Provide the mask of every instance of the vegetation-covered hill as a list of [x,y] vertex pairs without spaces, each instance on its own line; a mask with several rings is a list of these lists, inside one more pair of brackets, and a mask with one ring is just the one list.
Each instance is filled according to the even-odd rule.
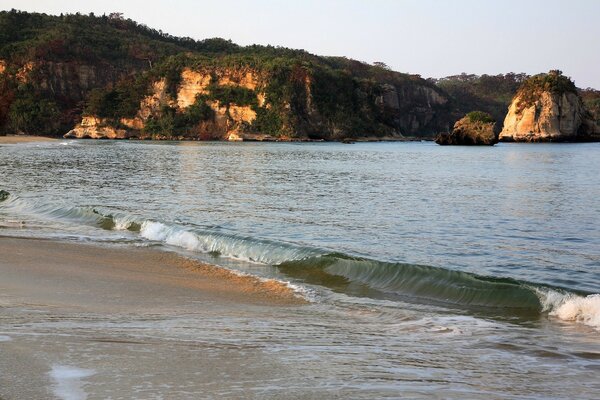
[[[213,109],[231,105],[252,107],[257,116],[239,128],[243,131],[302,138],[338,139],[344,137],[374,136],[431,135],[446,128],[452,121],[447,95],[435,85],[416,76],[394,72],[381,65],[372,65],[344,58],[315,56],[304,51],[268,46],[240,46],[219,38],[198,41],[188,38],[178,38],[142,25],[116,14],[98,16],[81,14],[54,16],[12,10],[0,12],[0,126],[2,131],[59,135],[71,129],[85,113],[109,119],[104,123],[117,123],[123,118],[131,118],[140,112],[140,102],[153,94],[153,84],[165,79],[169,97],[150,115],[146,115],[143,124],[150,121],[149,131],[170,130],[170,134],[182,132],[193,136],[199,123],[215,117],[206,108],[210,101]],[[216,81],[196,104],[196,111],[177,106],[177,94],[184,70],[203,71],[214,77],[246,70],[258,77],[258,87],[244,88],[234,81],[222,87]],[[266,98],[261,104],[255,104],[257,96]]]
[[[268,135],[273,138],[338,140],[343,138],[416,136],[431,137],[450,128],[462,116],[474,110],[482,110],[492,115],[499,130],[512,98],[528,76],[514,73],[493,76],[464,74],[435,80],[392,71],[382,63],[369,64],[341,57],[321,57],[304,51],[270,46],[240,46],[220,38],[201,40],[175,37],[125,18],[119,13],[101,16],[74,14],[56,16],[12,10],[0,12],[0,133],[23,133],[46,135],[61,135],[82,124],[85,128],[79,136],[103,129],[115,137],[222,139],[246,135]],[[588,90],[581,93],[590,109],[600,116],[597,91]]]
[[523,73],[516,74],[512,73],[493,75],[477,75],[464,73],[460,75],[450,76],[444,78],[433,80],[436,84],[450,95],[452,99],[454,107],[458,109],[459,113],[463,115],[475,110],[481,110],[488,113],[497,121],[496,128],[498,131],[502,129],[502,124],[508,108],[514,96],[521,85],[529,76]]

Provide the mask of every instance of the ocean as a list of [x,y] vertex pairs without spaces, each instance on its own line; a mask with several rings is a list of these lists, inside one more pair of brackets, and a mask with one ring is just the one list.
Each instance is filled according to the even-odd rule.
[[[309,377],[313,390],[339,388],[344,397],[535,398],[599,398],[600,390],[600,144],[499,144],[493,147],[442,147],[430,142],[375,143],[230,143],[65,140],[0,146],[0,236],[34,237],[98,244],[107,248],[150,247],[177,253],[244,274],[284,281],[310,303],[293,311],[273,310],[277,324],[228,318],[200,323],[192,331],[176,329],[182,317],[152,327],[153,335],[167,339],[230,341],[266,346],[265,337],[271,338],[267,350],[282,356]],[[292,378],[278,383],[293,390],[296,381]],[[219,336],[224,324],[232,335]],[[187,313],[184,324],[194,326]]]

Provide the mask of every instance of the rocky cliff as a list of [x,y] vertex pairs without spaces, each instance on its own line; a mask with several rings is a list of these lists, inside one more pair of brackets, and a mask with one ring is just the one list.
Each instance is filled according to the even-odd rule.
[[600,129],[585,106],[573,83],[558,71],[550,71],[549,73],[535,76],[526,81],[517,93],[509,107],[504,123],[503,129],[499,137],[501,141],[522,141],[526,142],[555,141],[591,141],[600,139]]
[[[65,137],[92,138],[133,138],[215,140],[339,140],[347,138],[373,137],[400,138],[404,135],[432,135],[449,123],[447,108],[448,99],[442,91],[424,83],[420,79],[392,73],[390,81],[380,82],[358,78],[348,73],[336,73],[318,64],[285,60],[271,60],[267,65],[252,67],[233,63],[230,57],[222,57],[219,65],[190,54],[169,60],[139,78],[141,91],[134,110],[126,111],[129,107],[117,104],[128,96],[117,87],[98,92],[88,101],[82,122],[67,133]],[[106,102],[118,103],[107,108]]]
[[220,139],[262,138],[288,140],[304,139],[337,140],[346,138],[419,136],[432,137],[439,131],[448,129],[456,115],[448,95],[434,84],[416,76],[395,72],[382,65],[373,65],[338,57],[321,57],[299,50],[261,46],[241,47],[221,39],[194,40],[174,37],[128,20],[117,14],[105,16],[31,14],[12,10],[0,12],[0,30],[8,33],[0,37],[0,132],[58,135],[68,131],[71,137]]

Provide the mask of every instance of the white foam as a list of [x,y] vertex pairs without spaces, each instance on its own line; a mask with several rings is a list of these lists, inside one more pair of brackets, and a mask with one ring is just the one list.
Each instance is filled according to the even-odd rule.
[[162,223],[150,221],[144,221],[141,227],[140,234],[144,237],[150,240],[163,241],[167,238],[168,234],[168,227]]
[[0,342],[5,342],[10,341],[13,339],[9,336],[3,335],[0,335]]
[[53,389],[55,395],[59,398],[65,400],[85,400],[88,396],[83,389],[84,382],[81,380],[94,374],[94,370],[83,369],[62,365],[54,365],[49,373],[52,378],[55,382]]
[[115,225],[114,229],[117,230],[125,230],[129,229],[131,225],[135,222],[132,218],[128,217],[115,217],[114,220]]
[[249,238],[232,236],[214,232],[203,232],[187,230],[179,226],[170,226],[156,221],[144,221],[141,226],[140,235],[144,238],[165,243],[192,251],[208,252],[217,252],[227,257],[238,260],[258,264],[278,264],[285,261],[302,259],[311,256],[315,256],[320,253],[310,250],[267,241],[255,240]]
[[566,294],[551,290],[543,291],[537,290],[538,295],[542,303],[543,311],[547,312],[552,316],[565,321],[571,321],[581,323],[592,327],[600,331],[600,294],[594,294],[586,296],[581,296],[573,294]]

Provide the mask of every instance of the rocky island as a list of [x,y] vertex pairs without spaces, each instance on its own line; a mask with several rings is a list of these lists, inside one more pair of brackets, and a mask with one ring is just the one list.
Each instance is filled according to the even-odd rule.
[[499,138],[503,141],[543,142],[584,141],[600,141],[600,129],[590,112],[586,107],[573,82],[563,75],[561,71],[553,70],[546,74],[540,74],[527,79],[519,89],[510,106],[504,122],[504,126]]
[[490,114],[480,111],[474,111],[469,113],[463,118],[456,122],[451,133],[442,133],[434,140],[441,145],[490,145],[492,146],[498,143],[498,137],[494,130],[495,122]]

